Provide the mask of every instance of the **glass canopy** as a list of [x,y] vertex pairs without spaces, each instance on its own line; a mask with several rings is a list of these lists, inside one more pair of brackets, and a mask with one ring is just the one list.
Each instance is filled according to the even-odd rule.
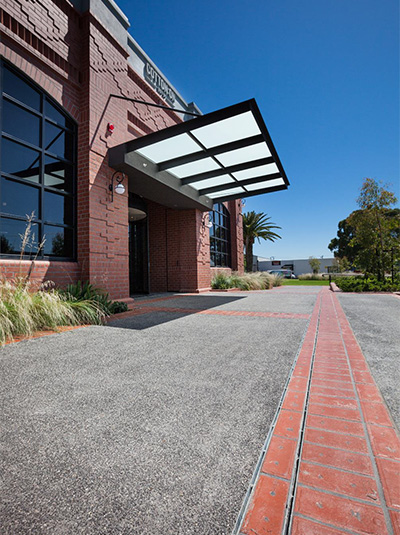
[[[255,100],[251,99],[242,103],[222,109],[128,142],[121,152],[121,146],[110,149],[110,165],[129,173],[121,161],[140,162],[140,173],[147,164],[143,161],[148,161],[155,174],[160,173],[164,183],[167,176],[182,188],[182,192],[188,192],[188,185],[193,195],[201,201],[203,195],[214,202],[247,197],[280,190],[286,189],[289,183]],[[130,158],[123,157],[130,154]]]

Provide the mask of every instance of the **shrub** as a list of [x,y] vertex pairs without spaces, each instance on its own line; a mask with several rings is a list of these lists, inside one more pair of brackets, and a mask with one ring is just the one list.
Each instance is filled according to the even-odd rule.
[[256,290],[261,290],[270,289],[275,286],[280,286],[282,283],[282,279],[278,276],[263,272],[257,272],[240,274],[236,272],[234,272],[230,275],[224,272],[217,272],[217,273],[212,280],[211,285],[213,289],[222,289],[237,288],[243,291]]
[[11,339],[17,335],[31,335],[36,331],[47,329],[55,329],[59,326],[68,326],[84,324],[101,324],[105,316],[104,312],[96,301],[91,299],[84,299],[80,301],[71,299],[57,291],[47,283],[37,291],[32,291],[30,282],[23,279],[12,281],[0,281],[0,343],[4,344],[7,339]]
[[79,281],[75,284],[69,284],[65,290],[59,290],[59,293],[72,301],[77,302],[86,301],[90,300],[96,302],[104,314],[108,316],[114,314],[127,311],[128,307],[125,303],[118,301],[112,301],[110,298],[108,293],[96,287],[88,281],[83,282]]
[[251,289],[252,289],[250,283],[249,277],[246,277],[246,275],[240,275],[237,273],[232,273],[232,275],[230,278],[230,288],[237,288],[243,291],[247,291]]
[[272,285],[272,287],[277,287],[282,285],[282,277],[278,275],[274,274],[269,274],[269,277],[271,281]]
[[119,301],[113,301],[110,308],[111,310],[111,314],[115,314],[124,312],[128,311],[128,307],[127,303]]
[[336,284],[343,292],[392,292],[400,290],[400,280],[393,282],[389,278],[384,281],[378,281],[376,277],[369,276],[362,277],[338,277],[334,279]]
[[306,273],[298,276],[298,279],[301,280],[325,280],[326,278],[324,274],[314,273]]
[[231,277],[227,274],[226,273],[221,271],[216,273],[211,282],[211,285],[213,289],[227,289],[232,287]]

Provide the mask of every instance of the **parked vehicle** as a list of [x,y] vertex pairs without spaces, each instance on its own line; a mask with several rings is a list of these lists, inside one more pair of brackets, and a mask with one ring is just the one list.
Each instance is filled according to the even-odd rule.
[[283,278],[290,279],[295,279],[297,278],[293,271],[288,269],[282,269],[278,270],[269,270],[266,272],[275,275],[277,275]]

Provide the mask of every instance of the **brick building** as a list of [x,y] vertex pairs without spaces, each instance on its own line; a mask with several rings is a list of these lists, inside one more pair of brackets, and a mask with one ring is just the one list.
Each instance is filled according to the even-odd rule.
[[[124,299],[137,292],[178,291],[199,291],[209,288],[213,269],[243,270],[241,198],[261,193],[286,189],[288,182],[256,104],[252,100],[204,116],[194,103],[187,103],[129,34],[129,21],[112,0],[3,0],[0,10],[1,100],[1,146],[0,265],[3,276],[12,277],[30,271],[36,281],[51,280],[61,285],[86,279],[110,292],[113,298]],[[21,254],[21,238],[27,226],[27,214],[33,214],[30,239]]]

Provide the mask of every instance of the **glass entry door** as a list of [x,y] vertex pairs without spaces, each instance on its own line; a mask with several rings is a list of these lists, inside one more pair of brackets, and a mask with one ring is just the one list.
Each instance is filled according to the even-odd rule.
[[129,206],[129,238],[130,270],[130,293],[133,294],[149,293],[148,274],[148,234],[147,227],[148,225],[146,209],[142,202],[140,208],[135,201],[130,199]]

